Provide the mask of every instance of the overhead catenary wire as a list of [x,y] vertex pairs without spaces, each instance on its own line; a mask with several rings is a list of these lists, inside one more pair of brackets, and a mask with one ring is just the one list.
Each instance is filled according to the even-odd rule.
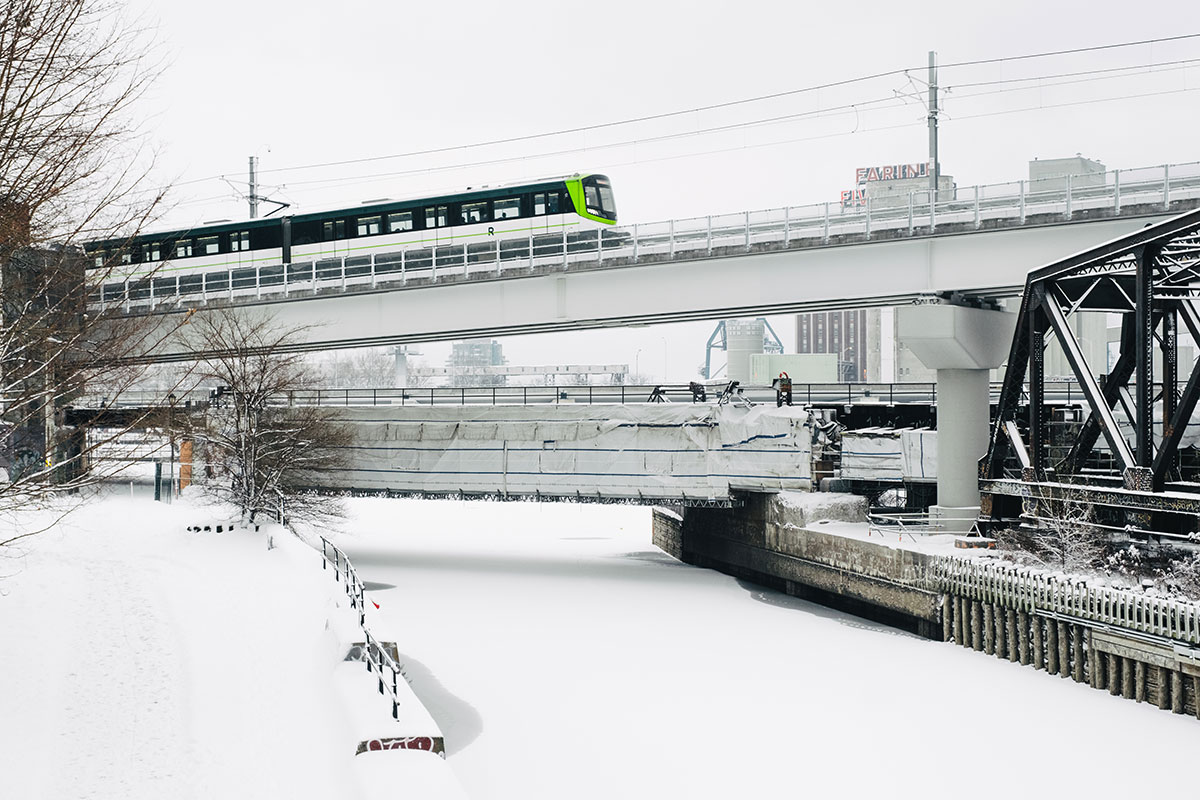
[[[818,117],[878,110],[889,101],[904,103],[908,95],[893,90],[891,95],[819,109],[718,125],[692,130],[522,155],[481,159],[458,163],[391,171],[364,176],[347,175],[298,181],[286,181],[286,187],[371,183],[383,178],[417,174],[429,174],[530,160],[538,160],[577,153],[616,149],[739,130],[746,130]],[[834,88],[846,87],[893,76],[906,76],[912,83],[914,68],[889,70],[801,88],[679,110],[541,133],[523,135],[473,143],[361,158],[259,170],[259,174],[298,172],[466,151],[568,135],[605,130],[642,123],[749,105]],[[1046,88],[1080,82],[1056,80],[1062,78],[1093,80],[1138,76],[1141,69],[1161,74],[1169,69],[1184,69],[1199,63],[1200,59],[1182,59],[1172,61],[1037,75],[1027,77],[949,84],[946,90],[994,86],[1011,86],[991,92],[974,92],[957,94],[959,100],[994,94]],[[945,63],[939,67],[944,71],[962,67],[1021,61],[1195,39],[1200,38],[1200,33],[991,58]],[[967,115],[954,115],[949,119],[966,119],[1032,110],[1028,108]],[[797,141],[852,135],[855,130],[786,140]],[[225,177],[212,176],[180,182],[175,186],[191,185]],[[647,158],[625,163],[644,163],[675,159],[675,155]],[[775,145],[768,142],[705,152],[717,152]],[[1171,91],[1121,95],[1118,99],[1167,94]],[[1092,102],[1108,102],[1104,97],[1092,100],[1073,102],[1068,105],[1085,105]],[[886,130],[904,125],[873,126],[870,130]],[[1063,104],[1042,104],[1035,108],[1053,108]]]
[[[269,172],[276,173],[377,162],[385,160],[432,155],[602,130],[625,125],[631,125],[735,107],[851,85],[893,76],[907,75],[919,67],[908,67],[746,98],[684,109],[553,131],[408,152],[260,170],[260,174]],[[1200,33],[1174,36],[1010,56],[945,63],[938,67],[943,71],[961,67],[1010,62],[1139,46],[1200,38]]]

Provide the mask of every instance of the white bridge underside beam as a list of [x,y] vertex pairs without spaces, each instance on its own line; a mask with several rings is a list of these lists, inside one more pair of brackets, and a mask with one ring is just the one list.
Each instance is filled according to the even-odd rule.
[[[1133,218],[918,238],[903,238],[826,247],[755,252],[702,259],[648,262],[595,269],[573,269],[523,277],[466,280],[368,291],[296,296],[243,304],[266,310],[287,326],[315,325],[299,349],[326,349],[506,335],[905,303],[923,294],[955,291],[995,296],[1019,295],[1029,271],[1143,227],[1147,219]],[[167,360],[179,355],[169,342],[159,353]]]

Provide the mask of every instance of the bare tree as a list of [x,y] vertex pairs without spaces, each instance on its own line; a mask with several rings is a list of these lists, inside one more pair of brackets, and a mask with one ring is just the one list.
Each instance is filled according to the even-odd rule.
[[997,537],[1004,548],[1021,552],[1025,559],[1045,567],[1058,569],[1072,573],[1084,572],[1100,567],[1106,553],[1107,541],[1102,529],[1094,524],[1092,506],[1064,499],[1050,498],[1037,501],[1037,513],[1029,515],[1027,524],[1020,529],[1001,532]]
[[113,400],[136,380],[136,370],[116,365],[152,348],[163,331],[98,306],[98,288],[107,281],[124,280],[126,265],[117,257],[90,262],[81,245],[99,239],[121,239],[135,234],[157,210],[163,193],[145,181],[151,165],[132,110],[158,72],[145,31],[124,17],[120,4],[106,0],[7,0],[0,9],[0,336],[0,467],[0,511],[76,489],[100,476],[87,468],[90,452],[104,440],[61,428],[63,407],[91,387]]
[[215,384],[213,403],[202,415],[181,416],[177,435],[193,438],[206,455],[207,468],[213,472],[206,485],[213,494],[234,503],[251,523],[264,514],[292,523],[319,523],[341,515],[340,500],[313,491],[321,474],[343,466],[350,435],[331,410],[296,400],[295,391],[312,383],[302,354],[285,352],[305,330],[280,328],[271,316],[237,309],[220,309],[194,313],[184,334],[197,350],[216,353],[199,363],[195,376]]

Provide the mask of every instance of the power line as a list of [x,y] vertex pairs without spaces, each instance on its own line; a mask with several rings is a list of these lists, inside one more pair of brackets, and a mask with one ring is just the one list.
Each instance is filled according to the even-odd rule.
[[[621,126],[661,120],[777,99],[900,75],[907,75],[910,71],[926,67],[909,67],[780,92],[686,109],[542,133],[517,136],[480,142],[401,153],[262,170],[260,174],[270,172],[275,173],[352,165],[404,158],[432,155],[594,131]],[[1147,45],[1200,38],[1200,32],[1175,36],[1011,56],[956,62],[940,65],[941,69],[1009,62]]]

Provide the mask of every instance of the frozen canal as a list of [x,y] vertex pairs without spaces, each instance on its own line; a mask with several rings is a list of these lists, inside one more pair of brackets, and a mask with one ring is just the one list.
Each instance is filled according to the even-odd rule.
[[451,765],[471,798],[579,798],[882,797],[1191,796],[1200,722],[1119,700],[1098,691],[954,646],[929,641],[679,563],[650,545],[650,511],[638,507],[356,499],[349,533],[337,539],[370,585],[386,624],[380,636],[396,640],[415,689],[444,730]]

